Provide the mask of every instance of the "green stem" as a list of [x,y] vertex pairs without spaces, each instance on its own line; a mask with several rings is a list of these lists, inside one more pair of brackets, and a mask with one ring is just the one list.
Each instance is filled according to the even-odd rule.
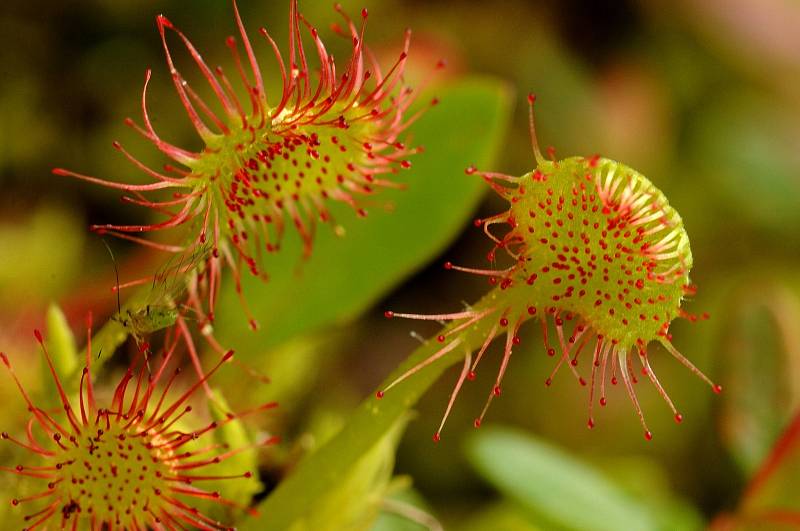
[[[144,286],[139,289],[123,304],[118,313],[105,322],[98,332],[92,335],[91,368],[93,377],[97,377],[116,351],[127,339],[132,332],[129,326],[124,326],[121,321],[126,316],[142,309],[151,295],[152,289],[148,286]],[[72,386],[72,391],[77,391],[81,378],[70,377],[76,375],[63,375],[62,381]],[[84,363],[82,362],[77,366],[82,370]]]
[[[372,448],[391,427],[413,406],[444,370],[481,346],[496,321],[492,319],[483,319],[458,334],[462,344],[457,348],[386,392],[383,398],[379,400],[373,395],[364,400],[341,431],[326,444],[301,462],[296,469],[258,508],[261,519],[249,519],[242,528],[275,531],[290,529],[302,521],[308,509],[315,506],[315,502],[336,488],[338,478],[342,477],[358,459]],[[433,337],[409,356],[382,385],[382,389],[400,375],[433,355],[444,346]],[[473,307],[477,312],[494,307],[496,294],[493,290]],[[458,323],[445,326],[444,333]]]

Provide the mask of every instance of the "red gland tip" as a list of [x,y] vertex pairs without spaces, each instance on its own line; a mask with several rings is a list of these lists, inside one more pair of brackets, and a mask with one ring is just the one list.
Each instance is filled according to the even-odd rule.
[[599,401],[599,403],[601,406],[605,406],[607,405],[607,401],[605,397],[601,397]]
[[582,386],[586,386],[587,384],[586,380],[582,377],[580,377],[579,380],[579,384]]
[[647,441],[651,441],[653,437],[651,432],[649,431],[645,431],[644,436]]
[[471,381],[474,381],[476,377],[476,373],[474,371],[470,370],[467,374],[467,379]]
[[721,385],[717,384],[714,384],[712,388],[714,393],[719,394],[722,392],[722,388]]
[[230,360],[234,357],[234,351],[232,350],[230,350],[226,352],[222,359],[223,362],[226,362]]
[[375,395],[377,399],[382,399],[384,396],[384,392],[382,391],[377,391]]
[[450,262],[448,261],[444,263],[443,266],[445,270],[451,270],[453,266],[454,265]]
[[259,325],[258,321],[254,319],[250,319],[249,321],[249,325],[252,331],[257,331],[259,327]]
[[172,23],[162,14],[158,14],[156,18],[157,24],[160,28],[164,27],[173,28],[173,27]]
[[590,417],[588,420],[587,425],[589,429],[593,429],[595,426],[594,420]]
[[680,413],[676,413],[674,417],[676,423],[681,423],[683,419],[682,415]]
[[432,438],[434,443],[436,443],[440,442],[441,439],[440,434],[439,432],[436,432],[433,436]]
[[361,11],[361,16],[366,19],[368,16],[368,12],[367,8],[363,8]]
[[480,418],[476,418],[473,424],[475,428],[480,428],[481,424],[481,420]]
[[499,386],[495,386],[493,389],[493,394],[496,396],[500,396],[501,392],[501,388]]
[[552,378],[549,378],[549,377],[545,380],[545,384],[547,387],[551,386],[552,382]]
[[528,101],[530,104],[534,104],[536,100],[536,95],[533,93],[529,93],[527,97]]
[[443,343],[445,340],[446,339],[444,335],[439,335],[438,337],[437,335],[437,340],[439,343]]
[[41,343],[43,342],[43,338],[41,333],[38,329],[34,329],[34,334],[38,342]]
[[390,319],[394,317],[394,312],[388,310],[384,312],[384,317]]
[[122,147],[120,142],[116,140],[112,142],[112,145],[115,149],[120,150],[121,148]]
[[465,170],[465,174],[469,175],[473,175],[475,172],[476,174],[477,168],[473,165],[469,165]]

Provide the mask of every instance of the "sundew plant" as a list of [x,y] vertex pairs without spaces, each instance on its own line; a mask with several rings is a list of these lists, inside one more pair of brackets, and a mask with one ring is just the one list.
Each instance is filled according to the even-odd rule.
[[797,472],[800,463],[800,327],[799,210],[800,60],[793,43],[798,8],[753,0],[716,8],[703,1],[626,3],[413,1],[313,2],[307,0],[171,2],[19,2],[0,7],[0,23],[9,44],[0,51],[0,203],[0,365],[3,414],[0,419],[0,521],[2,529],[269,530],[273,531],[800,529]]

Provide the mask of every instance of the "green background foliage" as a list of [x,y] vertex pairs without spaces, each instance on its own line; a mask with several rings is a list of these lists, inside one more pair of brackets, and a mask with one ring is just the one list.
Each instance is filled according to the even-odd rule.
[[[574,1],[346,0],[345,10],[370,9],[367,40],[381,57],[393,55],[405,26],[415,29],[408,80],[417,85],[441,56],[449,65],[425,95],[442,99],[412,129],[413,141],[427,148],[399,178],[408,188],[370,197],[367,220],[341,208],[333,213],[346,231],[341,238],[321,225],[312,258],[304,262],[294,234],[268,266],[269,284],[246,280],[247,297],[262,326],[256,334],[248,330],[229,281],[221,298],[216,332],[245,365],[227,367],[215,384],[234,409],[276,399],[281,408],[248,420],[219,436],[254,441],[269,433],[281,434],[281,444],[241,456],[240,465],[258,464],[262,481],[242,482],[235,495],[256,498],[261,513],[243,524],[252,529],[424,529],[402,514],[432,514],[445,528],[465,531],[628,528],[647,529],[791,529],[772,512],[799,513],[797,408],[800,404],[800,149],[800,44],[796,41],[799,7],[779,0],[737,0],[726,7],[702,0],[583,3]],[[538,93],[537,127],[541,144],[555,146],[560,157],[598,153],[633,166],[662,190],[685,221],[694,256],[693,282],[700,287],[686,309],[712,314],[710,322],[674,324],[675,345],[726,390],[718,397],[662,352],[652,353],[652,364],[686,419],[679,427],[649,384],[637,389],[655,439],[646,444],[624,392],[614,388],[591,433],[586,428],[586,391],[562,376],[547,390],[542,384],[552,368],[533,326],[524,329],[503,389],[480,432],[471,423],[482,407],[492,370],[465,386],[440,444],[430,442],[455,378],[457,354],[429,368],[377,403],[373,391],[410,356],[420,360],[432,347],[408,335],[435,335],[438,325],[384,320],[384,309],[425,313],[457,310],[489,290],[480,278],[441,270],[443,260],[482,268],[490,244],[469,218],[499,213],[506,206],[463,170],[469,163],[519,176],[532,168],[523,95],[529,90]],[[30,330],[43,328],[65,378],[81,367],[85,315],[90,309],[98,326],[116,313],[114,267],[103,244],[84,229],[88,223],[145,221],[140,210],[118,202],[118,193],[51,176],[50,167],[65,166],[118,181],[135,182],[144,178],[110,146],[118,138],[147,164],[163,164],[157,153],[122,124],[124,116],[137,116],[144,68],[154,67],[150,99],[157,129],[180,146],[200,147],[171,87],[153,20],[162,11],[189,35],[210,63],[230,65],[223,38],[234,30],[228,1],[92,0],[68,2],[5,2],[0,9],[0,28],[9,45],[0,48],[0,349],[11,356],[22,379],[37,396],[54,399]],[[281,44],[286,42],[286,3],[239,1],[250,31],[265,24]],[[158,270],[163,256],[113,240],[122,280]],[[106,383],[115,381],[133,342],[111,357],[122,330],[114,322],[98,340]],[[27,413],[10,380],[2,375],[3,430],[21,429]],[[301,10],[323,30],[336,17],[328,2],[304,1]],[[15,476],[0,475],[2,492],[33,492]],[[22,513],[2,503],[0,524],[15,527]],[[10,467],[25,456],[0,444],[0,462]],[[322,30],[332,52],[343,57],[348,44]],[[276,66],[266,59],[262,66],[272,91],[278,83]],[[57,299],[67,320],[47,307]],[[492,348],[486,362],[497,364],[499,350]]]

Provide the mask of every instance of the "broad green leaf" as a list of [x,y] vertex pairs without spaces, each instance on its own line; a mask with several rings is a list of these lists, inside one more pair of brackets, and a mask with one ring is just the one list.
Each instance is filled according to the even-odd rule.
[[403,190],[385,190],[366,200],[369,212],[367,219],[358,219],[347,206],[332,205],[334,217],[345,233],[338,237],[329,225],[319,225],[311,259],[303,262],[301,242],[293,231],[289,231],[280,252],[270,256],[265,269],[271,276],[266,284],[255,278],[244,279],[243,291],[262,329],[255,334],[249,330],[231,282],[219,298],[217,336],[241,356],[259,358],[264,350],[293,337],[353,318],[373,304],[397,283],[427,263],[461,231],[486,188],[481,180],[464,174],[464,169],[472,163],[485,167],[497,152],[509,118],[509,91],[497,80],[473,78],[436,90],[440,104],[428,110],[412,129],[412,144],[425,146],[425,152],[412,158],[413,168],[395,178],[408,186]]
[[637,455],[624,454],[609,458],[605,457],[594,464],[601,473],[613,478],[614,483],[639,502],[652,515],[661,530],[701,531],[707,527],[707,523],[692,500],[684,498],[684,493],[675,491],[673,487],[674,478],[670,477],[675,473],[658,456],[645,454]]
[[581,530],[642,530],[657,529],[656,524],[643,506],[589,465],[534,437],[515,431],[497,428],[476,432],[468,442],[467,453],[470,460],[479,473],[509,498],[541,516],[545,521],[563,528]]

